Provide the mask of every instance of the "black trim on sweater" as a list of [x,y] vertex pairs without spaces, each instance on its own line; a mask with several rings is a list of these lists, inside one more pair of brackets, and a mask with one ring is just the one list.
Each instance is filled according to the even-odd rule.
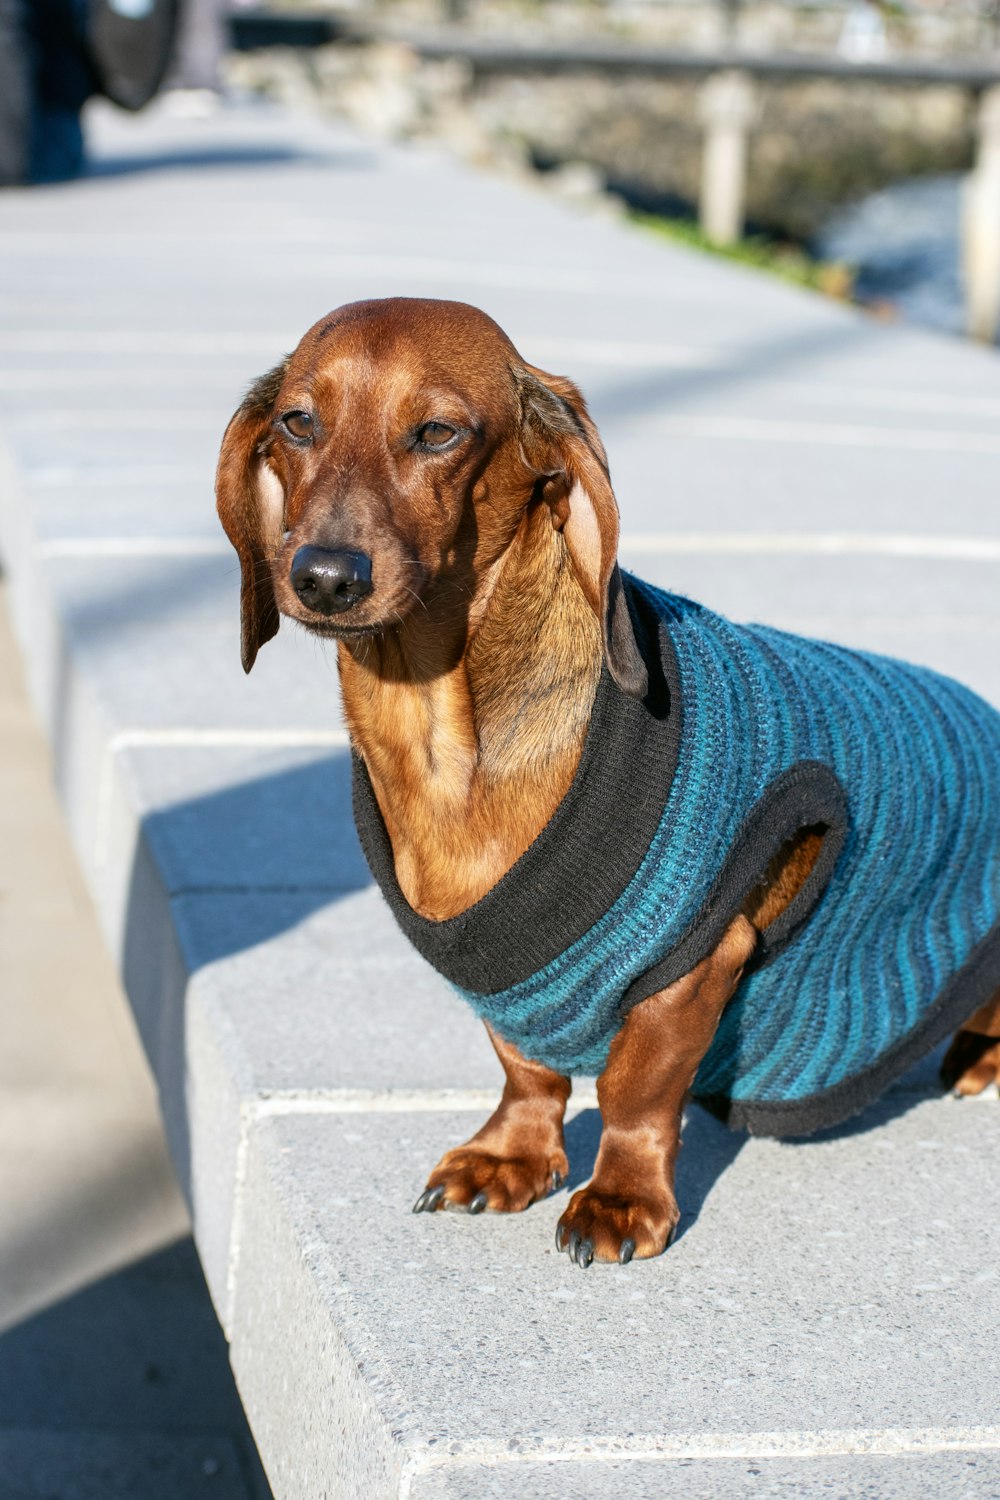
[[[580,762],[568,792],[541,833],[517,863],[475,905],[445,921],[429,920],[413,910],[399,887],[389,838],[364,762],[353,755],[354,817],[369,866],[403,932],[420,952],[449,982],[478,995],[496,994],[525,981],[562,954],[604,916],[632,880],[661,821],[677,763],[683,710],[676,660],[666,624],[624,576],[626,597],[650,676],[650,694],[642,704],[622,693],[605,668],[602,673]],[[802,828],[822,823],[827,830],[815,867],[789,906],[762,935],[752,962],[756,968],[782,950],[807,919],[833,871],[847,831],[847,801],[835,774],[820,761],[801,761],[777,776],[745,818],[695,922],[665,957],[633,982],[622,997],[621,1013],[685,975],[713,949],[784,843]]]
[[789,943],[808,919],[833,872],[848,830],[847,798],[835,773],[821,761],[800,761],[777,776],[754,805],[737,834],[696,921],[666,956],[632,983],[623,996],[622,1013],[685,975],[714,950],[726,929],[760,883],[772,859],[800,829],[823,824],[826,830],[817,859],[805,882],[781,914],[761,934],[750,966],[755,969],[764,966]]
[[622,578],[630,614],[650,678],[649,692],[642,702],[623,693],[603,668],[579,765],[566,795],[534,842],[496,885],[467,910],[441,922],[427,919],[413,910],[398,885],[390,840],[364,762],[353,755],[353,799],[355,822],[369,866],[402,930],[422,955],[446,978],[461,988],[482,995],[495,994],[527,980],[583,937],[619,898],[636,873],[660,823],[673,780],[680,745],[681,703],[675,654],[665,624],[627,577]]

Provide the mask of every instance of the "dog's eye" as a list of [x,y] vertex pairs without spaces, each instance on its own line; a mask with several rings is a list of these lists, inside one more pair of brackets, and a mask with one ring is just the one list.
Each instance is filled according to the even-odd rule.
[[417,441],[423,448],[436,449],[446,447],[456,435],[456,429],[444,423],[431,421],[425,424],[420,428],[417,434]]
[[297,410],[285,413],[281,419],[281,424],[292,437],[299,440],[303,440],[311,438],[313,434],[313,419],[307,412]]

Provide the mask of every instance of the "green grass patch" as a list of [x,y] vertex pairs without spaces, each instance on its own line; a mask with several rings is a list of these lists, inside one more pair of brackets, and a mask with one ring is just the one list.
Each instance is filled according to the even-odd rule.
[[815,260],[801,246],[764,235],[750,235],[731,245],[719,245],[708,238],[694,221],[677,218],[667,218],[634,211],[629,214],[630,221],[666,239],[766,272],[788,282],[809,288],[843,301],[852,301],[855,269],[844,263]]

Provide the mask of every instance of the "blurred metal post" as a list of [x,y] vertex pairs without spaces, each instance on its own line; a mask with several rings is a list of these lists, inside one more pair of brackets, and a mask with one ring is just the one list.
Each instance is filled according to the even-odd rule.
[[966,327],[971,337],[993,343],[1000,320],[1000,85],[994,85],[983,92],[978,109],[976,162],[963,187],[962,214],[963,263],[966,298]]
[[738,42],[741,0],[721,0],[722,11],[721,26],[722,43],[724,47],[731,50],[736,48]]
[[711,75],[701,90],[700,115],[704,128],[699,214],[701,228],[708,238],[718,244],[732,244],[742,236],[746,195],[749,130],[754,113],[755,95],[751,76],[742,70],[730,69]]

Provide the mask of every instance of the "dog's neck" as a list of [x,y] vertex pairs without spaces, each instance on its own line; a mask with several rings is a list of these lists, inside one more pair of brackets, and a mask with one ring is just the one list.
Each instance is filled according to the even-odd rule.
[[392,845],[397,878],[409,905],[426,917],[442,920],[470,907],[505,874],[545,826],[569,786],[579,760],[601,669],[600,627],[573,573],[562,537],[554,530],[547,506],[527,513],[514,539],[468,611],[420,609],[383,636],[338,650],[345,708],[354,744],[364,758]]

